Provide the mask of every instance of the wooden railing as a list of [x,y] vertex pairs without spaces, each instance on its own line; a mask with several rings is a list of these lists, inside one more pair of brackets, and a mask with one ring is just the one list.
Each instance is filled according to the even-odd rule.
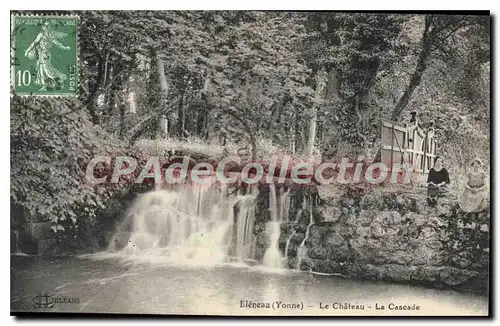
[[432,128],[424,130],[415,122],[402,126],[392,121],[382,120],[381,125],[381,161],[388,166],[391,172],[395,163],[404,164],[412,164],[414,168],[414,172],[427,174],[432,166],[436,155],[437,144],[434,136],[434,132]]

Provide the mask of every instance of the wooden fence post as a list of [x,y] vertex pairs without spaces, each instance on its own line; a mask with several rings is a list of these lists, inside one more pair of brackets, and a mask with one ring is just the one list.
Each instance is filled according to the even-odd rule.
[[392,124],[391,133],[391,155],[390,166],[390,170],[392,173],[393,165],[394,147],[394,141],[395,131],[394,124]]
[[423,167],[423,171],[424,175],[426,173],[428,164],[427,159],[427,151],[428,135],[428,131],[427,128],[425,132],[424,145],[424,158],[423,156],[424,162]]

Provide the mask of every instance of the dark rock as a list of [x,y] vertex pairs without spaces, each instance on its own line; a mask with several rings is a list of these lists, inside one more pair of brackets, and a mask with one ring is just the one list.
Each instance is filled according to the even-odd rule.
[[418,200],[416,204],[416,213],[426,216],[430,215],[434,215],[434,214],[436,211],[437,210],[433,207],[429,206],[427,202],[424,200]]
[[413,257],[414,253],[413,252],[397,251],[399,252],[395,252],[393,256],[388,259],[391,263],[402,265],[408,265],[412,263],[413,261]]
[[464,283],[469,280],[477,276],[478,273],[476,272],[451,267],[447,267],[442,269],[439,273],[439,277],[440,281],[448,285],[458,285]]
[[450,259],[452,265],[459,268],[464,269],[470,266],[471,266],[472,262],[464,257],[454,256]]
[[[304,257],[304,258],[300,260],[300,266],[298,266],[298,269],[301,270],[310,270],[315,268],[315,266],[314,261],[307,257]],[[299,261],[297,256],[294,261],[294,266],[295,264],[296,268]]]
[[[450,198],[442,200],[436,207],[430,207],[425,201],[425,196],[402,193],[385,194],[377,190],[369,190],[358,199],[344,197],[341,201],[341,206],[327,207],[333,203],[338,203],[338,197],[326,197],[322,203],[325,207],[315,208],[320,223],[312,226],[309,231],[309,237],[305,243],[308,249],[308,258],[303,260],[302,269],[314,265],[317,271],[327,273],[341,273],[354,277],[397,282],[454,286],[462,286],[484,282],[478,272],[488,266],[489,242],[489,228],[488,221],[482,222],[461,212]],[[298,237],[289,243],[298,242],[304,237]],[[289,249],[292,256],[295,249],[290,244]],[[469,257],[477,257],[474,261]]]
[[402,217],[400,213],[401,212],[395,211],[391,211],[390,213],[390,217],[388,221],[388,224],[396,225],[400,225],[402,221]]
[[451,204],[447,203],[442,203],[436,207],[437,215],[439,216],[446,217],[448,218],[453,216],[453,207]]
[[430,241],[426,243],[426,247],[427,246],[432,249],[437,250],[442,249],[443,247],[443,246],[440,241],[432,240],[434,241]]
[[380,274],[383,280],[398,282],[406,282],[410,281],[417,269],[418,268],[414,266],[396,265],[387,265],[380,268],[381,269]]
[[306,239],[304,244],[305,244],[306,247],[310,248],[318,246],[321,244],[321,240],[320,238],[310,237]]
[[343,267],[343,263],[338,262],[334,261],[317,259],[312,259],[314,267],[313,270],[315,272],[330,274],[344,274]]
[[54,238],[54,232],[52,229],[53,223],[49,221],[45,221],[47,222],[37,222],[27,223],[26,228],[26,233],[35,240],[48,239]]
[[380,211],[375,214],[375,219],[374,217],[373,222],[378,223],[385,226],[389,224],[390,223],[392,219],[391,212],[389,211]]
[[329,265],[327,260],[321,259],[311,259],[310,262],[311,263],[310,265],[312,268],[310,270],[321,273],[330,273],[330,270]]
[[434,249],[430,248],[423,244],[417,248],[414,252],[413,264],[418,265],[435,265],[439,262],[439,258],[442,257],[438,255]]
[[324,236],[327,230],[325,226],[312,225],[309,230],[309,237],[312,238],[322,239]]
[[382,195],[379,191],[375,190],[373,190],[364,194],[359,203],[361,209],[366,210],[379,210],[383,209],[384,205],[383,207]]
[[481,224],[480,229],[481,232],[489,232],[489,225],[487,224]]
[[44,255],[57,254],[59,251],[56,240],[54,239],[46,239],[42,240],[38,240],[37,247],[37,254],[40,255]]
[[296,234],[292,237],[291,242],[297,243],[301,243],[304,239],[305,237],[305,233],[294,233]]
[[325,205],[321,207],[319,211],[321,218],[318,222],[325,222],[332,223],[337,222],[340,218],[342,214],[342,210],[337,207],[326,205]]
[[363,277],[370,280],[382,280],[382,278],[380,275],[380,271],[376,266],[369,264],[367,264],[363,266],[363,268],[361,277]]
[[430,241],[437,240],[438,238],[438,234],[434,228],[430,227],[423,227],[422,229],[421,227],[420,237],[424,239],[426,241]]
[[347,224],[362,225],[370,225],[372,221],[375,217],[375,212],[373,211],[361,210],[358,216],[353,215],[348,217],[348,221],[346,222]]
[[419,214],[412,212],[407,212],[409,213],[405,214],[404,218],[408,219],[409,221],[419,227],[425,225],[427,222],[427,216]]
[[372,228],[368,226],[358,226],[356,229],[356,234],[358,238],[365,240],[371,237]]
[[295,231],[300,232],[305,232],[307,227],[308,226],[306,226],[299,224],[295,224],[293,227]]
[[438,268],[431,266],[423,266],[418,268],[415,274],[414,274],[412,278],[417,281],[426,282],[437,282],[440,271],[445,267],[436,267]]
[[489,223],[490,219],[490,212],[488,211],[483,211],[485,212],[480,212],[478,215],[478,221],[483,222]]
[[17,239],[14,239],[14,241],[17,241],[17,249],[15,245],[12,249],[16,249],[20,250],[20,252],[28,254],[32,254],[36,255],[38,250],[38,241],[33,239],[32,237],[27,235],[23,233],[20,233]]
[[408,198],[405,197],[401,194],[396,196],[396,203],[398,207],[408,207]]
[[[424,193],[385,193],[379,189],[349,194],[339,194],[339,188],[325,186],[317,193],[317,206],[313,208],[314,225],[309,228],[308,237],[304,243],[305,247],[298,248],[304,239],[310,219],[309,207],[302,206],[305,197],[314,196],[310,190],[301,190],[300,195],[292,195],[297,206],[291,208],[291,216],[299,216],[298,223],[283,223],[279,242],[282,252],[288,241],[287,264],[295,269],[301,256],[301,269],[325,273],[339,273],[359,278],[431,285],[460,287],[475,284],[484,284],[485,277],[478,274],[488,266],[489,244],[489,213],[485,214],[483,221],[474,216],[461,213],[454,201],[449,199],[440,200],[436,207],[430,207],[426,202]],[[261,257],[266,247],[266,241],[258,240],[256,250]],[[268,221],[269,217],[267,214],[262,221]],[[253,233],[258,234],[258,224]],[[295,235],[290,238],[295,229]]]
[[343,237],[335,232],[330,232],[325,234],[324,241],[325,245],[331,247],[329,246],[335,247],[339,246],[345,242],[343,241],[345,241]]
[[340,262],[332,260],[330,260],[328,261],[329,271],[331,273],[342,273],[343,271],[342,265]]
[[254,226],[254,234],[260,234],[265,232],[266,228],[266,223],[256,223]]
[[323,260],[327,258],[327,250],[324,248],[320,246],[317,246],[310,249],[309,248],[308,254],[310,258],[317,259],[323,259]]
[[343,245],[337,246],[329,246],[328,249],[328,259],[330,260],[339,261],[343,261],[347,260],[350,254],[349,249],[346,243],[341,244]]
[[345,198],[343,201],[343,205],[347,206],[348,207],[352,207],[354,205],[355,201],[353,198],[349,197],[350,198]]
[[380,238],[384,237],[385,233],[386,233],[385,229],[381,224],[374,222],[371,227],[371,236],[375,238]]
[[387,263],[387,258],[382,254],[376,254],[371,260],[374,265],[383,265]]

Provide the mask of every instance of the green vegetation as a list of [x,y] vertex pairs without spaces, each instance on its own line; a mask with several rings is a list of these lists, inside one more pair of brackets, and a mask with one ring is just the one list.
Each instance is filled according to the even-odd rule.
[[31,215],[40,215],[56,223],[94,216],[122,187],[85,188],[82,179],[82,165],[96,155],[133,153],[135,142],[165,137],[181,140],[190,139],[214,144],[247,147],[255,158],[262,144],[292,153],[323,153],[325,157],[349,151],[374,155],[378,148],[380,117],[407,122],[410,110],[419,112],[423,125],[433,121],[439,138],[439,150],[457,171],[465,168],[471,158],[478,155],[487,163],[489,155],[490,20],[488,16],[456,16],[328,13],[187,11],[177,12],[122,11],[76,13],[81,17],[80,32],[81,95],[79,99],[13,98],[11,102],[11,200]]

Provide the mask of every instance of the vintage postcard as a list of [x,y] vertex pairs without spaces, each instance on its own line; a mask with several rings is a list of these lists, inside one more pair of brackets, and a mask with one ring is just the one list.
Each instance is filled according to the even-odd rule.
[[491,29],[489,12],[431,13],[248,11],[111,11],[11,12],[11,82],[10,117],[11,157],[10,224],[11,246],[11,314],[48,313],[256,316],[490,316],[490,169],[491,155],[490,104]]

